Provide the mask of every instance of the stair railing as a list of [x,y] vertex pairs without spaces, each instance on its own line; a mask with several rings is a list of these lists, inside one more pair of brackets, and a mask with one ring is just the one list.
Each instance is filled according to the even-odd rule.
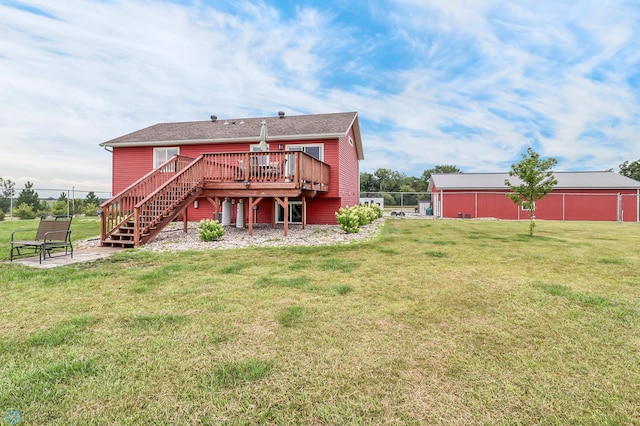
[[194,160],[193,158],[179,155],[173,157],[132,184],[115,196],[101,204],[101,241],[105,241],[108,237],[125,223],[133,217],[135,205],[145,198],[145,196],[173,177]]
[[143,237],[151,232],[153,228],[176,215],[176,211],[185,201],[202,190],[204,178],[204,164],[202,160],[203,156],[201,155],[171,178],[162,184],[134,206],[134,246],[138,247]]

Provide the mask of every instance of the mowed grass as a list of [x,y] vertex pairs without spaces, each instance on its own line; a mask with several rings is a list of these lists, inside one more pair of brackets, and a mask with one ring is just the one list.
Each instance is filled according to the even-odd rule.
[[17,409],[27,424],[449,424],[634,424],[640,415],[640,224],[539,222],[531,239],[526,222],[470,221],[421,221],[388,220],[377,240],[354,245],[157,253],[129,250],[102,261],[46,270],[0,263],[2,310],[0,321],[0,414]]

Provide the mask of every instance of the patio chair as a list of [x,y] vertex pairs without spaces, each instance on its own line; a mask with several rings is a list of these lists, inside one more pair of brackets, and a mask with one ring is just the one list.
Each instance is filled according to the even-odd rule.
[[46,259],[47,254],[52,257],[52,251],[59,251],[64,249],[64,255],[70,254],[73,259],[73,248],[70,237],[71,233],[70,227],[72,216],[66,216],[41,217],[39,225],[32,240],[22,240],[16,239],[16,234],[34,232],[34,230],[18,230],[12,232],[11,237],[10,261],[13,261],[14,257],[26,256],[38,254],[39,258],[39,263]]

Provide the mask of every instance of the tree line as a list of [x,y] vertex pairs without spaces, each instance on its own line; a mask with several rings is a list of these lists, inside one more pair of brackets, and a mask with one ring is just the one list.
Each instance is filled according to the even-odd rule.
[[82,214],[88,216],[97,216],[100,204],[105,201],[97,197],[93,191],[89,192],[84,199],[77,199],[69,200],[67,194],[62,192],[58,198],[54,202],[41,201],[39,195],[33,188],[33,183],[28,181],[15,199],[15,184],[11,179],[7,179],[0,177],[0,221],[4,219],[6,215],[11,213],[11,209],[13,206],[13,216],[23,219],[32,219],[39,216],[46,215],[63,215],[67,214],[77,215]]
[[[375,197],[384,198],[385,205],[400,205],[401,201],[405,205],[416,205],[418,200],[425,199],[431,175],[435,173],[464,173],[456,165],[436,165],[434,168],[426,170],[418,177],[408,176],[400,172],[386,168],[379,168],[374,173],[360,172],[360,191],[362,197]],[[626,161],[619,165],[619,174],[626,176],[635,180],[640,181],[640,159],[636,161]],[[423,193],[421,194],[401,194],[402,193]]]
[[[364,172],[360,173],[360,191],[362,197],[380,197],[384,198],[385,205],[416,205],[419,200],[425,198],[431,176],[435,173],[464,173],[456,165],[437,165],[433,168],[425,170],[419,177],[408,176],[403,173],[386,168],[379,168],[374,173]],[[64,192],[52,203],[41,201],[31,182],[27,182],[16,199],[13,199],[13,215],[25,219],[47,214],[66,214],[68,208],[70,214],[97,215],[100,204],[105,201],[96,196],[94,192],[89,192],[84,199],[75,199],[70,204],[67,196]],[[0,177],[0,220],[4,219],[5,215],[10,213],[12,199],[15,195],[15,184],[12,180]],[[619,165],[619,173],[632,179],[640,181],[640,159],[635,161],[626,161]]]
[[463,173],[456,165],[438,165],[431,169],[424,170],[420,177],[416,177],[408,176],[400,172],[385,168],[378,169],[373,173],[364,172],[360,173],[360,191],[362,197],[373,197],[384,198],[385,205],[416,205],[419,200],[425,198],[428,187],[431,174],[436,173]]

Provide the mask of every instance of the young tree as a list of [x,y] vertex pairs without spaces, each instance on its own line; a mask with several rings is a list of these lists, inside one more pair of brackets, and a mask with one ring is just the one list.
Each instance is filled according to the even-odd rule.
[[631,162],[627,161],[619,165],[619,169],[620,169],[619,173],[624,176],[628,177],[635,180],[640,181],[640,160]]
[[85,203],[86,205],[93,204],[94,206],[98,206],[102,203],[99,197],[97,197],[93,191],[90,191],[87,195],[85,199]]
[[507,194],[518,206],[522,206],[529,211],[530,220],[529,235],[533,237],[533,232],[535,225],[535,202],[541,199],[549,193],[557,183],[552,171],[552,167],[556,165],[557,161],[555,158],[541,159],[539,154],[529,147],[526,154],[522,154],[522,159],[519,163],[511,165],[511,170],[508,176],[518,178],[520,182],[516,182],[512,183],[510,179],[505,179],[505,183],[510,189],[511,193]]
[[27,182],[24,189],[20,193],[17,199],[15,204],[19,206],[22,204],[25,204],[30,207],[36,213],[40,208],[40,203],[38,194],[33,189],[33,183]]
[[5,179],[0,176],[0,209],[6,213],[10,212],[11,200],[15,193],[15,183],[10,179]]

